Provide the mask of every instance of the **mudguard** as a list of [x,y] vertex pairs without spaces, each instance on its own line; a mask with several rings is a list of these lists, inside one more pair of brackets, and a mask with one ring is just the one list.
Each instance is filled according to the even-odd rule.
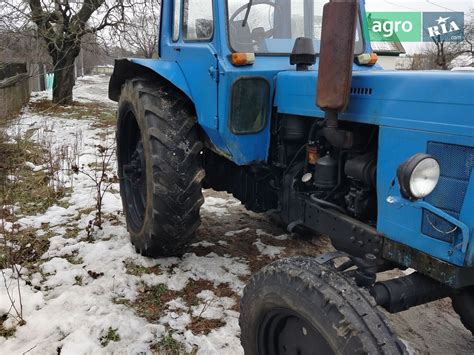
[[192,100],[192,96],[184,76],[179,66],[176,62],[161,60],[163,59],[146,59],[127,58],[116,60],[113,73],[109,83],[109,98],[114,101],[118,101],[119,100],[121,88],[125,81],[132,78],[142,76],[158,76],[165,79],[178,88]]

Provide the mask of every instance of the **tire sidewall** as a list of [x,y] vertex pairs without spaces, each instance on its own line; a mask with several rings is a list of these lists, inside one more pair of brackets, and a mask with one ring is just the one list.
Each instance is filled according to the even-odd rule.
[[[146,249],[149,237],[146,232],[149,230],[149,224],[152,223],[153,215],[153,170],[151,154],[151,146],[150,137],[144,133],[148,132],[148,123],[145,116],[145,109],[139,97],[139,92],[131,81],[127,81],[122,88],[119,104],[116,136],[117,146],[118,173],[119,175],[121,196],[123,208],[132,242],[138,250]],[[140,229],[135,229],[131,220],[129,207],[125,193],[123,170],[122,168],[123,164],[122,154],[126,148],[122,146],[122,135],[128,133],[123,131],[126,126],[127,113],[131,111],[135,118],[140,131],[143,147],[145,163],[146,183],[146,194],[145,211],[142,225]]]
[[315,328],[325,339],[332,349],[336,349],[335,354],[344,354],[344,350],[338,350],[347,347],[347,339],[339,336],[335,330],[333,324],[327,314],[322,311],[324,305],[316,306],[315,301],[319,304],[321,300],[315,295],[315,300],[310,300],[297,288],[282,288],[280,283],[259,288],[257,292],[253,294],[250,306],[246,312],[246,316],[242,321],[241,325],[242,333],[242,339],[245,343],[245,348],[250,350],[245,353],[252,354],[260,354],[258,346],[258,331],[265,317],[272,310],[277,309],[285,309],[290,310]]
[[313,327],[313,333],[318,332],[335,354],[407,354],[405,347],[392,331],[383,314],[377,308],[373,299],[366,290],[357,287],[352,280],[329,266],[320,264],[312,257],[293,257],[274,262],[254,275],[244,290],[240,305],[240,314],[241,342],[246,354],[262,354],[258,348],[258,332],[269,310],[284,309],[297,316]]

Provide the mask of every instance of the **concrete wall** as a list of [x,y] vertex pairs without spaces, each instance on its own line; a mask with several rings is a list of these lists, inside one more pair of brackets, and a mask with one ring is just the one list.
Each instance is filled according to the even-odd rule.
[[114,68],[113,66],[95,66],[92,70],[91,74],[94,75],[106,74],[107,75],[112,75]]
[[0,120],[8,119],[20,112],[23,105],[29,100],[30,94],[30,89],[28,76],[25,72],[0,81]]
[[399,58],[399,56],[385,56],[379,55],[378,58],[378,64],[382,66],[383,69],[388,70],[395,70],[397,61]]

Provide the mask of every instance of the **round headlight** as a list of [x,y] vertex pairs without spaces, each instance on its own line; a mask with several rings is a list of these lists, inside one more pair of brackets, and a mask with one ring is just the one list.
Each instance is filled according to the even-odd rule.
[[438,183],[440,175],[440,168],[438,163],[434,158],[429,155],[420,153],[415,155],[399,166],[397,173],[402,195],[406,198],[414,200],[423,198],[429,195],[434,190]]

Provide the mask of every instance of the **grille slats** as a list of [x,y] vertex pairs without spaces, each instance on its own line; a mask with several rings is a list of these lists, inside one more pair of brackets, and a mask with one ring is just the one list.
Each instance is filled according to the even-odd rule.
[[[474,165],[474,147],[463,146],[433,142],[428,143],[427,153],[437,159],[440,165],[441,173],[440,180],[435,190],[424,200],[454,217],[459,218]],[[422,233],[431,237],[451,243],[457,240],[460,235],[460,231],[452,224],[440,218],[428,211],[423,210]]]

